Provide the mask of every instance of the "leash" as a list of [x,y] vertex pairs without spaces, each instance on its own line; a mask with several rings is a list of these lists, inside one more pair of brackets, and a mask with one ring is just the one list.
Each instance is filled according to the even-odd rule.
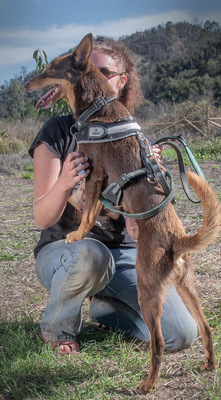
[[186,141],[181,134],[178,136],[170,136],[161,138],[154,142],[154,144],[158,144],[167,145],[171,146],[176,152],[178,157],[178,162],[180,174],[180,177],[184,192],[189,200],[194,203],[200,203],[200,200],[195,199],[191,194],[189,189],[186,171],[185,165],[182,153],[179,147],[174,143],[172,142],[180,142],[183,146],[190,161],[196,173],[200,176],[205,180],[205,177],[202,171],[193,154],[189,148]]

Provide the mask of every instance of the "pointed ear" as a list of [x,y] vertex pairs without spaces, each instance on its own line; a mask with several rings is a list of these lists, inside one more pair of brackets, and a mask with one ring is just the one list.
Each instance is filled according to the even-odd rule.
[[74,57],[77,62],[78,63],[82,65],[87,63],[91,55],[93,47],[93,35],[90,33],[83,38],[79,44],[72,53]]

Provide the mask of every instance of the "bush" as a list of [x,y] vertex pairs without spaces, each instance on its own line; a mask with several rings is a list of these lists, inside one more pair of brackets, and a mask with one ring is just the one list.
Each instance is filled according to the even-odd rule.
[[10,140],[9,135],[5,132],[7,131],[0,131],[0,154],[14,153],[18,153],[23,147],[23,143],[20,141],[16,139],[14,140]]

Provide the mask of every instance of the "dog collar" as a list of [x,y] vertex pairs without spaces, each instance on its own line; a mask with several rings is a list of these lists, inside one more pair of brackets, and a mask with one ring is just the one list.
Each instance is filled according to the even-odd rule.
[[91,106],[82,113],[70,130],[71,134],[73,134],[72,131],[73,126],[78,131],[79,131],[83,123],[91,116],[96,112],[100,110],[104,107],[109,103],[117,99],[115,98],[117,97],[113,96],[107,99],[100,97],[94,100]]

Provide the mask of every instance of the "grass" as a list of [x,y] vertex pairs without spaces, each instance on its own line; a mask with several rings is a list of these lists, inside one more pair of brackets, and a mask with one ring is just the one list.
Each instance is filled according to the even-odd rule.
[[[220,162],[221,160],[221,137],[219,137],[209,140],[202,140],[199,142],[191,143],[191,146],[189,142],[189,146],[195,157],[198,162],[203,161],[209,161]],[[164,151],[163,149],[162,154],[165,160],[170,161],[177,161],[177,156],[176,151],[171,148],[167,146],[165,146]],[[180,149],[182,152],[183,157],[186,165],[190,165],[190,163],[185,151],[183,147],[181,146],[180,145]],[[220,169],[220,164],[216,168]]]
[[119,333],[95,331],[93,327],[83,331],[79,338],[81,343],[82,351],[80,355],[70,359],[66,356],[56,356],[51,349],[44,346],[39,335],[39,325],[26,315],[20,320],[2,320],[0,326],[2,345],[0,386],[2,395],[6,398],[21,399],[101,399],[120,399],[132,394],[143,373],[143,359],[137,356],[139,352],[143,353],[142,344],[127,340]]
[[[148,371],[150,354],[148,344],[127,338],[120,332],[110,332],[96,328],[88,318],[88,305],[86,300],[83,307],[83,327],[78,339],[82,350],[80,355],[72,358],[56,355],[52,349],[46,347],[41,339],[39,324],[48,301],[48,294],[36,279],[34,268],[33,248],[39,237],[39,232],[34,223],[32,206],[33,202],[33,167],[24,150],[19,154],[3,154],[0,181],[2,190],[0,194],[0,210],[1,214],[0,243],[0,298],[2,309],[0,320],[0,400],[104,400],[116,400],[120,399],[135,400],[145,399],[158,400],[217,400],[221,398],[221,328],[220,285],[221,241],[215,243],[207,250],[193,257],[197,286],[205,313],[213,332],[215,350],[218,367],[216,371],[200,372],[198,367],[203,358],[203,349],[200,337],[190,349],[175,353],[165,353],[162,361],[159,380],[155,390],[145,396],[138,395],[136,389],[141,380],[145,378]],[[177,182],[179,181],[177,168],[169,163],[169,168],[175,179],[177,203],[175,207],[185,225],[187,232],[193,233],[202,224],[201,205],[192,205],[185,197]],[[215,158],[211,164],[202,163],[203,171],[221,199],[220,163],[215,163]]]
[[[145,376],[148,366],[150,353],[148,346],[141,342],[126,338],[119,332],[108,332],[94,327],[87,323],[79,337],[82,351],[80,355],[69,358],[68,356],[56,355],[51,348],[46,348],[39,336],[39,325],[27,314],[23,314],[19,320],[14,316],[11,320],[2,318],[0,323],[1,351],[0,368],[1,366],[0,387],[1,399],[11,399],[18,400],[25,399],[48,400],[78,399],[91,400],[140,399],[144,398],[157,399],[177,398],[182,399],[218,400],[220,395],[220,376],[221,368],[220,364],[216,373],[207,372],[203,374],[199,372],[198,365],[199,360],[195,353],[197,348],[184,351],[184,357],[179,356],[177,360],[171,362],[171,354],[165,354],[160,377],[157,388],[152,393],[145,396],[138,395],[135,390],[139,383]],[[196,387],[189,398],[188,392],[190,388],[186,388],[184,384],[184,378],[187,374]],[[167,397],[168,384],[171,390],[176,390],[178,395],[185,390],[188,397]],[[220,351],[221,343],[220,331],[214,337],[217,358]],[[216,324],[213,319],[214,329],[216,329]],[[217,325],[221,322],[217,320]]]

